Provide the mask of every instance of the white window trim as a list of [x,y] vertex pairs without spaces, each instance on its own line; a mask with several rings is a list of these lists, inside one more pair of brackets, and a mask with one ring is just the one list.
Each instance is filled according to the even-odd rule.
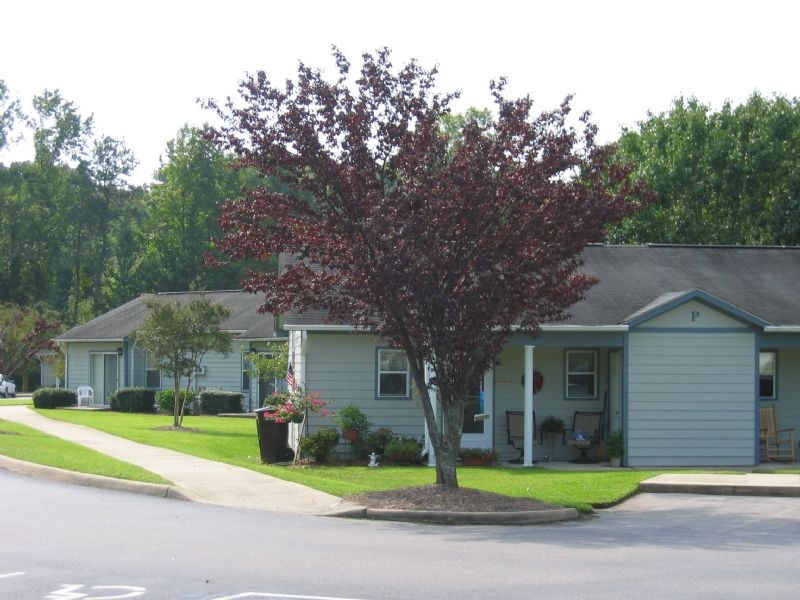
[[[410,366],[407,357],[402,350],[391,348],[378,348],[376,354],[376,377],[375,388],[376,398],[381,399],[406,399],[410,398]],[[388,394],[381,394],[381,374],[404,374],[406,379],[405,393],[402,395]],[[405,371],[381,371],[381,352],[403,352],[406,359],[406,367]]]
[[[769,401],[773,401],[777,400],[778,396],[777,384],[778,380],[777,376],[778,364],[778,352],[775,350],[761,350],[759,353],[759,396],[761,400]],[[762,396],[760,386],[761,375],[760,358],[762,354],[773,354],[772,387],[772,396]]]

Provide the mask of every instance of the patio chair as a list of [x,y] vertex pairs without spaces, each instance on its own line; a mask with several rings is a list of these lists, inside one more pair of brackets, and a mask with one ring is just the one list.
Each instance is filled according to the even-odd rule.
[[94,393],[92,388],[88,386],[82,386],[77,388],[77,401],[78,407],[83,405],[90,406],[93,404]]
[[[516,450],[520,451],[519,457],[508,461],[509,463],[520,464],[524,462],[524,411],[506,411],[507,419],[507,423],[508,443]],[[533,414],[533,434],[535,442],[536,428],[535,411]]]
[[573,419],[573,425],[571,431],[567,438],[567,444],[572,446],[581,452],[579,456],[571,461],[573,463],[594,463],[596,461],[589,458],[587,451],[598,445],[602,438],[604,412],[575,411]]
[[761,457],[763,461],[768,462],[774,460],[796,462],[795,427],[777,429],[775,406],[760,407],[760,441]]

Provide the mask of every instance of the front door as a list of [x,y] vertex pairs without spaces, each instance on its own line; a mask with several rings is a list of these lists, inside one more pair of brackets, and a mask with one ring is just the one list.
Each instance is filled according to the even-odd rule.
[[491,369],[481,377],[477,378],[466,400],[462,433],[461,446],[465,448],[493,448],[493,424],[494,418],[493,395],[493,373]]
[[118,384],[118,355],[115,353],[92,353],[90,356],[90,385],[93,389],[94,393],[94,404],[108,405],[112,394],[117,390]]

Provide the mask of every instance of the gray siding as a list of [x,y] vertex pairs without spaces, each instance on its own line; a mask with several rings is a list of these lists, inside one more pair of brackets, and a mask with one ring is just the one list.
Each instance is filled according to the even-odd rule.
[[662,330],[654,331],[643,329],[629,334],[628,385],[628,425],[627,429],[628,461],[629,466],[741,466],[755,464],[755,412],[754,408],[756,361],[755,333],[740,331],[727,333],[683,330],[674,333]]
[[[375,428],[388,427],[398,434],[420,436],[424,433],[424,420],[421,404],[414,393],[413,399],[377,399],[375,392],[376,349],[389,346],[371,334],[330,333],[309,333],[305,341],[304,363],[300,366],[304,373],[306,388],[309,392],[319,391],[322,398],[329,402],[333,411],[350,404],[358,404]],[[312,432],[321,426],[332,425],[330,419],[311,415],[310,428]]]

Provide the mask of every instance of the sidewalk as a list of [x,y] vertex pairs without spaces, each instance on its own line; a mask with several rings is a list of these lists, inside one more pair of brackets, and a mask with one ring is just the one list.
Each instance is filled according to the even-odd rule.
[[[16,422],[92,449],[112,457],[141,467],[173,482],[174,487],[145,484],[134,485],[129,489],[152,494],[232,507],[311,515],[346,515],[363,509],[323,492],[246,469],[200,458],[165,449],[138,443],[82,426],[65,423],[43,417],[26,406],[2,406],[0,410],[0,419]],[[95,476],[82,476],[59,470],[52,477],[63,481],[74,475],[80,483],[96,485],[104,484],[115,489],[124,489],[128,482]],[[0,466],[19,473],[21,469],[43,469],[38,466],[0,456]]]

